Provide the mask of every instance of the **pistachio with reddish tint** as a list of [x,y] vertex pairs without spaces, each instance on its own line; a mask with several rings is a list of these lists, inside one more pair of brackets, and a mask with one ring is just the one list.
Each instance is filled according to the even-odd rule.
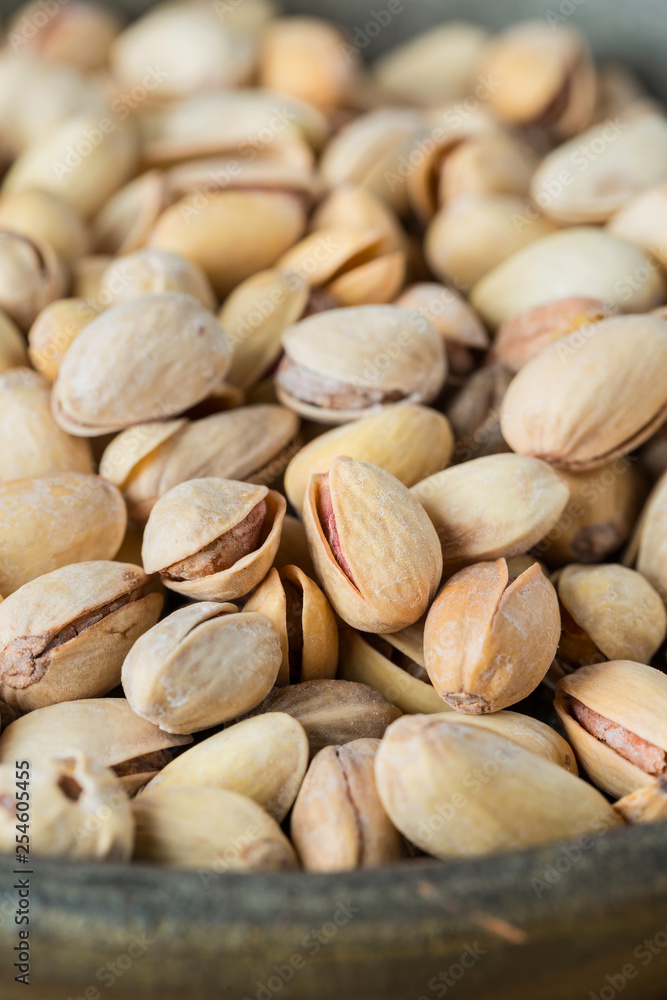
[[337,456],[326,473],[311,475],[304,505],[303,517],[312,558],[325,591],[334,608],[347,624],[366,632],[394,632],[414,623],[424,614],[435,594],[442,572],[442,557],[437,534],[421,504],[399,480],[379,467]]
[[142,560],[147,573],[159,572],[165,585],[178,593],[201,600],[220,601],[233,600],[246,594],[261,582],[270,568],[277,552],[286,504],[285,498],[268,487],[212,477],[191,480],[175,487],[158,500],[149,517],[144,534]]
[[281,662],[281,646],[278,631],[269,618],[262,614],[239,614],[233,604],[199,601],[174,612],[141,636],[124,661],[122,672],[122,683],[129,703],[137,714],[166,732],[189,734],[221,724],[254,708],[272,690]]
[[448,704],[459,711],[474,715],[495,712],[515,704],[533,691],[544,678],[555,656],[560,634],[560,614],[555,590],[536,563],[511,582],[506,561],[500,558],[494,562],[479,563],[461,570],[447,582],[432,605],[427,617],[424,634],[425,666],[435,689]]
[[533,357],[556,340],[582,328],[582,336],[586,336],[589,326],[611,315],[604,303],[597,299],[576,296],[557,300],[530,309],[511,317],[501,324],[494,339],[492,356],[511,371],[516,372]]
[[109,561],[92,561],[65,566],[32,580],[4,600],[0,606],[0,699],[24,712],[61,702],[104,695],[119,684],[123,660],[138,637],[155,624],[162,608],[163,597],[151,589],[151,582],[139,566]]

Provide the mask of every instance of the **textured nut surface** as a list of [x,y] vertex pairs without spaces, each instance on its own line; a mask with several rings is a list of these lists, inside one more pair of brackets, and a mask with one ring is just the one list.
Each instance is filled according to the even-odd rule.
[[503,710],[485,715],[466,715],[459,713],[449,713],[445,718],[454,723],[478,726],[498,735],[511,740],[531,752],[561,766],[573,774],[578,775],[576,759],[573,749],[553,728],[540,720],[530,716],[511,711]]

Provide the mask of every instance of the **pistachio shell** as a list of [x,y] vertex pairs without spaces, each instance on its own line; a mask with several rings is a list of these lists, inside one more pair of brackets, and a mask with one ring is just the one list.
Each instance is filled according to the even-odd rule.
[[334,228],[348,230],[374,231],[382,234],[382,250],[387,253],[399,250],[405,250],[407,245],[406,237],[399,218],[389,205],[366,188],[352,184],[342,184],[334,189],[315,211],[311,220],[311,229],[316,230],[330,230]]
[[74,473],[63,473],[52,476],[14,480],[0,485],[0,594],[6,596],[37,577],[63,566],[78,562],[113,559],[121,545],[127,520],[126,508],[119,491],[101,478]]
[[667,185],[662,184],[658,187],[651,188],[627,200],[623,205],[609,220],[607,226],[608,231],[615,236],[639,247],[645,252],[656,259],[664,269],[667,265],[667,250],[663,241],[663,236],[667,222]]
[[[85,71],[99,69],[106,64],[110,44],[121,28],[120,20],[110,9],[88,2],[80,2],[73,8],[59,8],[55,11],[49,10],[46,22],[38,0],[29,0],[16,9],[8,28],[10,36],[16,34],[25,47],[25,51],[41,56],[44,60],[66,63]],[[30,26],[29,37],[25,35],[26,19]]]
[[180,292],[196,298],[208,309],[214,310],[216,304],[213,292],[205,274],[195,263],[178,254],[163,250],[144,248],[116,258],[103,274],[100,281],[99,300],[104,306],[115,305],[144,295],[171,292]]
[[292,806],[306,771],[309,755],[308,739],[301,724],[289,715],[279,712],[268,712],[261,715],[243,720],[206,739],[177,757],[156,776],[144,790],[144,794],[174,787],[203,787],[224,788],[245,795],[263,808],[278,822],[282,822]]
[[0,374],[9,369],[22,366],[27,366],[28,361],[24,339],[15,324],[4,312],[0,312]]
[[661,821],[667,820],[667,780],[664,776],[657,779],[648,786],[639,789],[623,797],[614,803],[614,808],[617,812],[627,823],[634,824]]
[[546,459],[556,465],[576,471],[601,465],[632,450],[651,435],[667,416],[667,391],[654,376],[663,359],[667,360],[667,321],[654,316],[620,316],[602,320],[583,332],[577,331],[547,348],[525,365],[515,377],[502,401],[501,424],[504,437],[515,451]]
[[359,230],[340,228],[318,229],[307,235],[280,257],[277,263],[278,268],[289,273],[291,281],[298,280],[307,282],[311,287],[321,287],[341,273],[345,272],[376,257],[382,248],[383,236],[379,230]]
[[24,189],[11,194],[5,194],[0,200],[0,229],[19,233],[33,240],[39,245],[43,243],[49,244],[64,261],[70,263],[88,252],[91,240],[88,228],[74,208],[54,192],[36,189]]
[[307,538],[303,524],[298,518],[286,514],[283,522],[279,546],[274,562],[275,568],[279,570],[287,565],[296,565],[311,578],[315,577],[315,570],[309,552]]
[[161,422],[136,425],[114,437],[105,450],[100,461],[100,475],[120,488],[125,488],[137,467],[149,456],[187,424],[185,417]]
[[105,254],[91,254],[78,258],[72,265],[72,295],[80,299],[84,299],[96,302],[99,292],[99,286],[102,275],[112,260],[112,256]]
[[544,462],[512,454],[500,454],[474,459],[433,475],[412,488],[412,492],[424,507],[435,527],[441,543],[445,568],[478,561],[522,554],[543,538],[562,512],[568,500],[568,490],[560,476]]
[[259,69],[259,81],[261,86],[302,99],[318,107],[329,109],[351,103],[357,82],[356,60],[350,57],[350,51],[346,44],[346,37],[335,27],[318,18],[292,17],[277,19],[269,23],[262,36]]
[[465,299],[452,289],[434,282],[421,282],[407,287],[394,304],[403,308],[419,310],[433,324],[446,342],[463,345],[467,347],[483,349],[489,347],[489,337],[482,323]]
[[528,361],[551,343],[581,328],[584,335],[588,333],[591,324],[598,322],[611,314],[599,300],[583,297],[569,297],[535,307],[510,318],[502,323],[494,339],[492,354],[509,371],[516,372]]
[[103,254],[125,254],[133,252],[143,246],[161,213],[166,207],[168,198],[166,177],[158,170],[150,170],[135,178],[119,189],[106,201],[94,218],[92,224],[96,252]]
[[667,575],[665,558],[667,551],[667,472],[660,477],[652,490],[640,519],[637,539],[636,568],[653,586],[667,604]]
[[44,308],[36,318],[29,331],[28,335],[30,360],[33,366],[51,382],[55,381],[60,366],[68,348],[84,327],[99,315],[101,310],[96,303],[77,298],[58,299]]
[[240,150],[229,156],[213,156],[195,160],[187,160],[170,167],[166,175],[170,200],[174,200],[198,192],[205,195],[218,191],[234,189],[276,190],[298,196],[308,208],[324,195],[324,187],[320,179],[314,172],[313,154],[308,147],[298,146],[295,150],[267,148],[252,159],[248,159],[247,149]]
[[445,413],[449,420],[456,440],[453,456],[453,465],[479,458],[511,451],[500,431],[500,406],[512,378],[511,373],[498,363],[491,362],[473,372],[458,392],[451,396],[445,406]]
[[28,330],[39,312],[48,304],[64,295],[68,284],[68,277],[65,266],[54,250],[46,242],[40,242],[17,233],[6,231],[0,233],[0,307],[24,331]]
[[453,712],[441,717],[456,724],[463,724],[477,726],[510,740],[527,750],[545,759],[562,767],[576,776],[578,771],[575,755],[569,744],[551,727],[538,719],[515,712],[505,710],[484,715],[465,715]]

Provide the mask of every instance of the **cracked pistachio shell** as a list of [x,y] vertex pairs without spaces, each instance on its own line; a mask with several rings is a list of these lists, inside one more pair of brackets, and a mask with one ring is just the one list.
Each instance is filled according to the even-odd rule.
[[202,741],[170,762],[144,789],[144,794],[175,787],[203,787],[224,788],[246,796],[262,807],[278,822],[282,822],[292,806],[307,769],[309,756],[308,739],[302,725],[289,715],[279,712],[268,713],[243,720]]
[[551,343],[583,327],[582,332],[585,336],[591,325],[611,314],[604,304],[598,300],[584,297],[569,297],[538,306],[510,318],[501,325],[494,339],[492,357],[512,372],[516,372],[528,361]]
[[147,781],[170,759],[169,748],[191,744],[192,737],[168,734],[136,715],[124,698],[91,698],[51,705],[35,710],[17,719],[3,731],[0,741],[0,763],[10,763],[23,759],[37,761],[49,756],[64,757],[74,749],[95,765],[113,770],[128,794]]
[[454,446],[453,436],[447,418],[433,409],[415,404],[407,404],[401,406],[387,407],[375,414],[325,432],[301,448],[291,460],[285,472],[285,493],[296,511],[302,510],[309,479],[312,473],[326,473],[337,455],[345,455],[355,460],[368,462],[385,470],[409,487],[448,465]]
[[111,308],[86,325],[69,348],[58,372],[53,393],[54,415],[63,429],[80,436],[97,436],[150,420],[161,419],[180,413],[207,397],[223,380],[231,361],[232,350],[226,334],[216,317],[192,297],[178,293],[164,293],[139,297]]
[[655,375],[667,361],[667,321],[656,316],[613,316],[593,325],[583,335],[579,330],[546,348],[524,366],[512,381],[503,400],[501,412],[501,429],[508,444],[518,453],[542,458],[558,466],[577,471],[602,465],[633,450],[650,436],[664,421],[667,414],[667,388]]
[[294,850],[278,824],[267,812],[249,798],[226,788],[196,787],[174,787],[139,796],[132,803],[136,832],[134,859],[164,865],[198,869],[201,875],[209,875],[213,879],[223,872],[249,872],[267,870],[294,869],[298,867]]
[[277,190],[300,197],[308,210],[323,196],[325,190],[321,180],[314,172],[313,153],[306,147],[302,147],[293,153],[290,149],[269,148],[252,160],[244,159],[242,153],[235,151],[232,155],[209,157],[203,160],[187,160],[169,167],[166,176],[171,201],[198,192],[203,196],[232,187],[236,189]]
[[69,472],[93,473],[92,452],[88,441],[71,436],[59,427],[52,414],[50,386],[47,380],[40,374],[27,368],[16,368],[0,374],[0,481]]
[[447,581],[430,608],[424,629],[424,653],[426,669],[435,689],[446,702],[459,711],[474,715],[484,714],[504,709],[528,696],[542,681],[553,661],[557,649],[561,626],[558,599],[554,588],[536,563],[510,582],[507,564],[503,558],[492,562],[477,563],[462,570]]
[[64,566],[27,583],[4,600],[0,606],[0,698],[11,706],[27,711],[64,701],[101,696],[114,688],[120,681],[122,663],[136,639],[158,621],[163,601],[161,594],[150,591],[150,580],[138,566],[110,561],[91,561]]
[[[267,487],[211,477],[191,480],[175,487],[158,500],[149,517],[145,530],[142,551],[144,567],[148,573],[160,572],[166,586],[178,593],[201,600],[233,600],[246,594],[264,579],[274,560],[278,547],[286,502],[281,495]],[[241,544],[238,548],[239,555],[229,567],[215,572],[215,551],[212,562],[208,559],[211,545],[236,529],[263,501],[266,505],[266,514],[254,547],[247,551],[247,545]],[[169,568],[205,550],[189,579],[183,578],[180,572],[167,576]]]
[[[129,801],[117,778],[109,769],[101,767],[75,751],[68,751],[64,758],[47,757],[39,762],[31,762],[29,773],[30,813],[30,853],[39,856],[55,856],[118,862],[130,861],[134,839],[134,824]],[[17,770],[13,763],[0,765],[0,850],[16,853],[17,819],[16,796]]]
[[645,252],[656,259],[665,270],[667,266],[667,246],[664,240],[664,235],[667,224],[667,185],[663,184],[642,192],[631,198],[611,217],[607,224],[607,230],[615,236],[639,247]]
[[[376,781],[380,798],[393,823],[407,838],[429,854],[441,859],[478,856],[525,848],[560,840],[572,840],[583,834],[601,834],[623,823],[600,792],[559,765],[486,728],[451,722],[451,716],[404,716],[389,728],[377,753],[375,767]],[[471,775],[491,775],[483,781],[471,779]]]
[[658,777],[651,785],[639,789],[623,797],[614,803],[614,808],[628,824],[646,823],[667,820],[667,776]]
[[533,175],[531,193],[534,201],[542,206],[546,215],[563,224],[601,223],[607,220],[634,196],[664,180],[667,175],[667,122],[661,114],[646,114],[629,121],[606,121],[596,125],[555,149],[547,155]]
[[27,366],[28,359],[25,342],[18,328],[10,318],[4,312],[0,311],[0,375],[5,371],[16,367]]
[[373,868],[396,861],[406,855],[405,845],[400,834],[386,814],[377,792],[374,771],[374,763],[380,740],[367,738],[352,741],[342,746],[328,746],[319,751],[311,763],[295,802],[290,825],[291,838],[305,870],[321,872],[346,871],[361,868]]
[[433,324],[445,341],[457,345],[473,348],[486,349],[489,345],[489,337],[484,326],[467,301],[458,293],[442,284],[434,282],[420,282],[408,286],[396,300],[395,304],[400,307],[420,311]]
[[[636,549],[635,568],[648,580],[661,596],[667,605],[667,471],[658,480],[650,494],[640,518],[637,534],[631,549]],[[635,557],[632,550],[630,556]]]
[[642,251],[600,229],[592,227],[572,227],[541,238],[515,253],[485,275],[472,291],[471,304],[493,329],[514,315],[556,299],[578,296],[597,298],[614,311],[626,313],[640,313],[650,309],[664,301],[665,285],[658,269]]
[[550,726],[536,718],[513,711],[503,710],[485,715],[464,715],[455,711],[441,717],[454,723],[480,727],[501,737],[509,739],[525,749],[563,768],[574,775],[579,773],[573,748]]
[[51,302],[62,297],[66,291],[69,279],[65,266],[53,248],[43,241],[39,242],[14,232],[2,231],[0,235],[0,307],[23,331],[27,331],[40,311]]
[[158,218],[169,202],[168,182],[163,172],[158,170],[149,170],[135,178],[119,189],[106,201],[92,221],[94,248],[96,253],[118,255],[131,253],[144,245]]
[[259,63],[259,86],[296,97],[322,109],[331,111],[341,106],[348,106],[352,103],[359,84],[357,58],[350,57],[354,50],[346,45],[347,36],[333,25],[319,18],[302,17],[277,18],[269,23],[262,34]]
[[306,681],[281,688],[275,688],[261,704],[252,713],[253,718],[269,712],[286,713],[301,723],[308,737],[311,757],[325,746],[344,744],[360,738],[374,738],[381,739],[388,725],[400,716],[400,711],[378,691],[365,684],[336,679]]
[[189,195],[167,209],[158,220],[149,238],[149,246],[174,252],[190,259],[204,271],[219,297],[224,297],[242,282],[259,271],[273,266],[281,255],[301,236],[305,227],[305,213],[301,200],[295,195],[278,191],[226,190],[207,195],[203,201],[200,193]]
[[122,668],[122,683],[128,702],[137,714],[167,732],[191,733],[211,728],[249,711],[261,702],[273,687],[281,663],[281,650],[278,632],[272,621],[262,614],[239,614],[233,604],[199,601],[173,612],[141,636],[127,655]]
[[68,348],[84,327],[101,313],[101,305],[79,298],[58,299],[45,307],[36,318],[28,333],[29,355],[32,365],[51,382],[55,381],[60,366]]
[[0,229],[19,233],[39,244],[47,243],[66,263],[71,263],[88,252],[90,248],[91,239],[87,224],[81,218],[76,210],[55,193],[36,189],[27,189],[4,195],[0,199]]
[[106,448],[100,463],[100,474],[123,490],[131,517],[140,522],[145,521],[157,500],[176,485],[195,478],[213,477],[267,484],[278,478],[298,444],[296,440],[300,420],[292,411],[276,405],[260,404],[226,411],[191,422],[183,419],[156,424],[138,425],[121,433]]
[[[667,774],[667,674],[646,665],[626,660],[616,660],[582,667],[561,679],[556,686],[555,707],[581,766],[597,786],[614,797],[620,797],[652,784],[657,774]],[[599,739],[578,721],[573,712],[572,699],[576,699],[590,713],[595,713],[597,723],[603,722]],[[638,764],[636,754],[649,750],[656,761],[657,769],[646,770]]]
[[366,188],[352,184],[344,184],[331,191],[314,212],[310,225],[312,230],[334,229],[373,231],[382,234],[382,250],[387,253],[406,249],[408,245],[405,232],[397,215],[389,205]]
[[638,572],[617,564],[590,566],[572,564],[564,568],[558,576],[557,589],[561,604],[572,619],[607,660],[633,660],[639,662],[648,662],[663,642],[667,629],[667,612],[660,596],[647,580]]
[[340,424],[358,419],[379,406],[393,405],[399,402],[425,403],[434,399],[443,385],[448,370],[443,341],[432,324],[419,312],[390,305],[366,305],[358,307],[328,310],[305,319],[286,330],[282,339],[285,355],[276,377],[276,389],[279,400],[315,422]]
[[272,568],[244,606],[244,612],[255,612],[268,616],[279,632],[282,658],[276,684],[280,686],[303,681],[335,677],[338,663],[338,633],[336,621],[331,605],[316,583],[297,566],[289,565],[279,570]]
[[392,302],[403,286],[406,272],[406,255],[402,250],[382,255],[344,272],[326,285],[325,289],[342,307],[351,307],[372,304],[387,304]]
[[562,479],[546,462],[510,453],[486,456],[470,460],[435,474],[413,487],[411,492],[422,503],[436,530],[441,543],[445,568],[450,569],[468,563],[525,553],[544,537],[563,511],[569,496],[567,487]]
[[31,580],[53,570],[77,562],[113,559],[121,545],[125,532],[127,513],[121,494],[113,485],[98,477],[69,472],[57,475],[19,479],[0,484],[0,594],[6,596]]
[[172,292],[179,292],[191,296],[199,301],[209,310],[215,310],[216,300],[207,277],[198,265],[179,254],[164,250],[144,248],[115,258],[101,276],[98,299],[108,307],[145,295]]
[[327,474],[313,474],[310,479],[304,506],[303,517],[311,555],[322,585],[334,608],[347,624],[366,632],[394,632],[416,622],[425,612],[434,596],[442,575],[442,558],[437,534],[421,504],[398,479],[377,466],[343,457],[335,457]]

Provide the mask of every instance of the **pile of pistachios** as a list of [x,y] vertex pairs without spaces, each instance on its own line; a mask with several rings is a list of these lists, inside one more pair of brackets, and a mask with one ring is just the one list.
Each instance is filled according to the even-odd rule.
[[157,5],[131,24],[88,0],[64,6],[31,0],[5,25],[0,62],[0,849],[7,852],[183,866],[211,872],[298,868],[336,872],[430,856],[444,860],[511,850],[667,819],[667,378],[667,111],[624,66],[597,63],[573,22],[526,21],[493,35],[477,25],[447,22],[367,63],[363,24],[348,33],[315,18],[281,16],[269,0],[178,0]]

